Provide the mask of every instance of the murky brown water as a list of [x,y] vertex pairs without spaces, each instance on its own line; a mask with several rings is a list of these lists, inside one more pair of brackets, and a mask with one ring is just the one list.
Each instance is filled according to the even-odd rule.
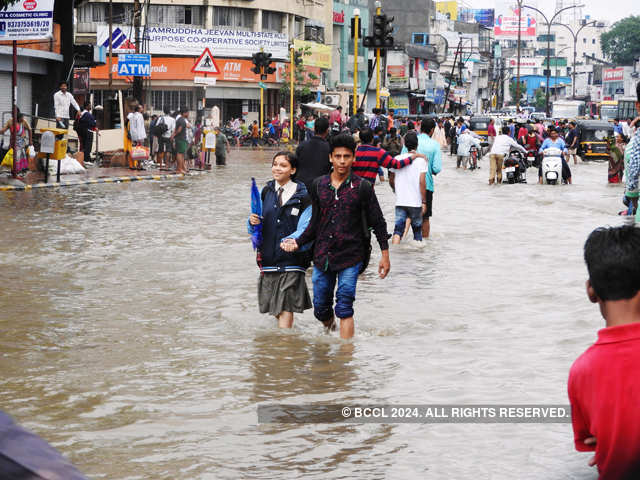
[[[277,331],[271,318],[257,313],[255,260],[246,233],[250,176],[269,179],[269,155],[233,154],[228,166],[209,175],[180,181],[91,186],[0,194],[2,289],[0,296],[0,408],[54,444],[92,479],[386,478],[391,479],[591,479],[596,474],[586,466],[587,456],[573,451],[571,425],[257,425],[256,406],[261,403],[430,403],[447,404],[516,403],[565,404],[567,372],[573,359],[591,343],[603,322],[582,291],[586,273],[580,253],[586,236],[595,226],[619,222],[621,187],[606,186],[606,165],[578,165],[572,187],[521,185],[486,186],[487,167],[476,173],[456,171],[450,158],[437,179],[432,236],[422,251],[402,245],[391,250],[391,276],[379,281],[372,267],[360,280],[356,305],[356,338],[351,344],[323,335],[310,310],[297,318],[294,332]],[[391,230],[394,198],[386,184],[377,188]]]

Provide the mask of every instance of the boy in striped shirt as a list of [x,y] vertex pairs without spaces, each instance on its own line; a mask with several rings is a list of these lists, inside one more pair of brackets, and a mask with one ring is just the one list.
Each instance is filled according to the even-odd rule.
[[361,145],[357,147],[356,151],[355,160],[352,167],[352,173],[360,177],[368,180],[374,185],[379,167],[399,169],[411,164],[417,153],[409,157],[399,160],[393,158],[383,149],[372,145],[373,137],[373,131],[369,128],[365,128],[360,133]]

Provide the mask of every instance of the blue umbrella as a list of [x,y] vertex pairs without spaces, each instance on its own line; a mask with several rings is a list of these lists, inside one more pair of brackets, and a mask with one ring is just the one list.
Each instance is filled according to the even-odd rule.
[[0,412],[0,478],[4,479],[45,480],[88,480],[85,476],[76,469],[73,465],[48,443],[35,434],[19,426],[5,412]]
[[[256,184],[255,178],[252,177],[251,196],[251,213],[262,217],[262,204],[261,197],[260,193]],[[262,242],[262,225],[261,224],[257,225],[253,225],[251,237],[254,250],[257,250],[261,246]]]

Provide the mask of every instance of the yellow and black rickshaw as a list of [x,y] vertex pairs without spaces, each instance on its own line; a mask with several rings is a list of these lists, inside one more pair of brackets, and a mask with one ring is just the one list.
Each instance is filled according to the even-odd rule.
[[477,134],[481,138],[481,142],[483,146],[488,146],[488,128],[491,117],[487,116],[474,116],[469,119],[470,130]]
[[614,136],[613,125],[607,121],[597,120],[582,120],[577,122],[579,133],[579,149],[578,153],[584,161],[593,160],[608,160],[609,156],[607,146],[608,139]]

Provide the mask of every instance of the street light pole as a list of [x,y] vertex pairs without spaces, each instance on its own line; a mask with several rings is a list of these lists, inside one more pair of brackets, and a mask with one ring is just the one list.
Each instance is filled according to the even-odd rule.
[[[380,100],[380,48],[376,48],[376,108],[380,108],[381,105]],[[381,6],[381,2],[377,0],[375,4],[376,6],[376,16],[381,15],[382,11]]]
[[538,8],[527,5],[523,5],[523,8],[528,8],[537,12],[544,18],[547,25],[547,40],[546,83],[545,111],[548,118],[550,115],[549,101],[550,91],[549,87],[551,70],[550,65],[550,44],[551,26],[556,17],[561,13],[569,9],[584,7],[586,5],[574,5],[563,8],[557,11],[549,21],[546,15],[540,10]]
[[573,57],[572,80],[572,99],[576,100],[575,99],[575,90],[576,86],[575,82],[576,74],[577,50],[577,42],[580,31],[584,28],[588,26],[594,26],[597,22],[594,20],[583,25],[574,33],[572,29],[568,25],[561,23],[556,23],[553,25],[558,25],[567,28],[573,37]]

